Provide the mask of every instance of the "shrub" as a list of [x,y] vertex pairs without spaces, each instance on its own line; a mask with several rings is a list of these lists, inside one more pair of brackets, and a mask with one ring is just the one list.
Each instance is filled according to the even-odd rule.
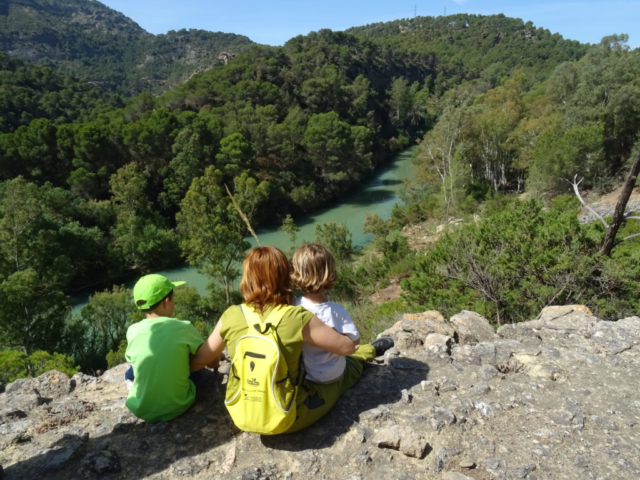
[[620,253],[612,258],[604,258],[598,253],[604,232],[599,224],[581,225],[578,221],[575,201],[560,197],[553,202],[549,210],[545,211],[540,200],[506,203],[504,210],[492,212],[476,224],[469,224],[444,235],[435,243],[434,248],[419,258],[414,276],[401,282],[408,301],[415,307],[438,310],[448,316],[465,309],[477,311],[488,318],[494,318],[497,324],[522,321],[534,318],[543,307],[552,304],[586,304],[598,314],[607,318],[613,318],[637,308],[640,287],[636,280],[638,253]]
[[12,350],[0,351],[0,382],[5,383],[9,383],[19,378],[36,377],[50,370],[56,370],[66,374],[71,377],[81,369],[77,366],[74,366],[74,362],[72,358],[58,353],[51,354],[44,351],[38,351],[28,356],[23,352]]

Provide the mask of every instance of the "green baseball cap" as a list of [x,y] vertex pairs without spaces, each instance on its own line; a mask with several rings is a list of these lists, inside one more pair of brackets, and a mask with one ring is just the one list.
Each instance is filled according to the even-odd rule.
[[143,277],[134,285],[133,294],[135,303],[138,309],[147,309],[164,299],[174,288],[187,283],[183,281],[171,282],[164,276],[156,274],[151,274]]

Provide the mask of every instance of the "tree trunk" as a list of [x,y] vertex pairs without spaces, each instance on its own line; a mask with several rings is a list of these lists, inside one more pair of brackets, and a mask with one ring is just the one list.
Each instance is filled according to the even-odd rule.
[[615,241],[617,233],[624,219],[624,215],[627,203],[635,186],[638,175],[640,171],[640,153],[637,153],[623,189],[618,200],[615,210],[601,249],[602,254],[609,256],[615,245]]

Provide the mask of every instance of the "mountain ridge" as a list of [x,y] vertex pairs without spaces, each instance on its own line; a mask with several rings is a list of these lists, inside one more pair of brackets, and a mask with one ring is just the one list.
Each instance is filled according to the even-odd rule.
[[230,33],[214,32],[193,29],[167,32],[161,35],[153,35],[142,28],[135,21],[95,0],[0,0],[0,49],[15,57],[41,65],[54,67],[66,74],[73,74],[110,92],[128,95],[136,95],[144,91],[158,94],[189,78],[193,73],[223,63],[217,56],[224,51],[238,52],[253,42],[247,37]]

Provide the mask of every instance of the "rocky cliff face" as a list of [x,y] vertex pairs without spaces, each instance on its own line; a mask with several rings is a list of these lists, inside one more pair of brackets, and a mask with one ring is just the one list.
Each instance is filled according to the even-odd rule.
[[368,366],[360,383],[345,395],[328,416],[313,427],[293,435],[266,437],[237,431],[222,405],[228,364],[209,374],[191,410],[173,422],[150,424],[137,420],[124,406],[127,391],[122,379],[126,364],[109,371],[99,378],[78,374],[71,379],[55,371],[7,385],[0,397],[0,460],[3,479],[94,478],[135,479],[195,478],[270,479],[447,479],[640,479],[639,392],[640,318],[632,317],[613,322],[598,321],[584,306],[547,307],[535,321],[501,327],[496,334],[484,318],[466,310],[446,321],[436,312],[403,316],[395,326],[382,334],[395,337],[396,347]]

